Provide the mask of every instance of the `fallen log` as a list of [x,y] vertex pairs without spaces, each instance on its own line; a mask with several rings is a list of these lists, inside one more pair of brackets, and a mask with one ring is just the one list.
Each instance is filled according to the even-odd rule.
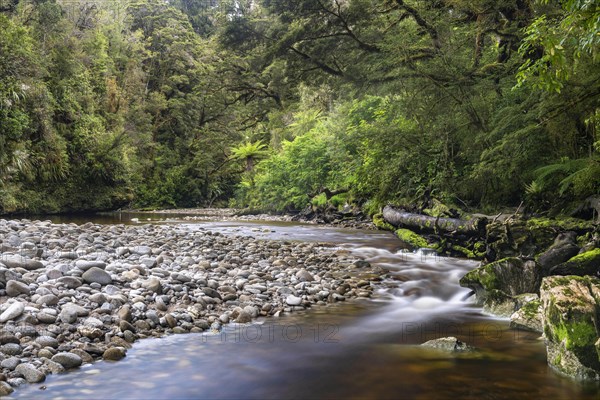
[[485,218],[475,218],[471,220],[467,220],[451,218],[433,217],[425,215],[410,213],[400,209],[396,209],[389,205],[384,207],[383,212],[383,217],[385,221],[398,228],[405,228],[422,233],[455,233],[471,235],[480,235],[484,234],[487,221]]

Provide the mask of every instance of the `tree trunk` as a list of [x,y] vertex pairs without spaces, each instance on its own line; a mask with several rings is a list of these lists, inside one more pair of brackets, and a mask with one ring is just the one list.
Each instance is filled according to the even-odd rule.
[[402,210],[396,209],[390,206],[385,206],[383,210],[383,216],[385,221],[396,227],[403,227],[415,231],[425,233],[456,233],[472,235],[479,235],[485,232],[486,219],[481,219],[477,218],[470,220],[464,220],[452,218],[440,218],[406,212]]

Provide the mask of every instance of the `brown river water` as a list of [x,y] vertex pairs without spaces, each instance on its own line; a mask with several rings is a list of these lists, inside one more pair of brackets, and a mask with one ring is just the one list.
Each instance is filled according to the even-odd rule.
[[[547,366],[544,342],[538,334],[511,329],[507,320],[486,315],[464,298],[469,291],[457,285],[460,277],[477,266],[476,262],[435,256],[427,253],[408,253],[391,233],[342,229],[295,223],[213,221],[183,222],[170,215],[134,216],[142,222],[184,223],[194,230],[207,230],[276,240],[329,242],[390,270],[390,278],[383,282],[373,299],[334,304],[276,318],[264,318],[247,325],[229,325],[220,333],[174,335],[159,339],[147,339],[137,342],[121,362],[97,362],[68,373],[48,376],[44,383],[20,387],[10,398],[61,399],[515,399],[519,398],[584,399],[600,399],[600,387],[596,384],[583,384],[557,374]],[[417,346],[430,338],[454,336],[479,350],[473,353],[448,354]],[[131,223],[132,215],[108,216],[90,220],[101,223]],[[53,222],[84,222],[90,219],[61,219],[57,217]]]

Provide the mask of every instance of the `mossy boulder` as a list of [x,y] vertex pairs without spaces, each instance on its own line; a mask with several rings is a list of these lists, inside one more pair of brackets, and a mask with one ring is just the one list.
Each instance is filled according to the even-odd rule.
[[398,238],[405,243],[415,248],[427,248],[429,245],[424,237],[408,229],[401,228],[396,230],[395,232]]
[[496,221],[487,225],[486,229],[488,248],[488,256],[491,260],[514,256],[518,256],[533,257],[550,247],[558,234],[571,231],[578,235],[583,235],[593,231],[594,227],[593,222],[574,218],[551,219],[549,218],[532,218],[527,220],[516,220],[509,222]]
[[578,254],[580,249],[576,243],[577,237],[575,232],[569,231],[570,232],[560,233],[556,238],[552,246],[538,256],[537,260],[545,274],[548,275],[551,268],[568,260]]
[[481,266],[467,273],[460,281],[461,286],[473,289],[477,295],[485,297],[485,292],[492,290],[499,290],[509,295],[514,296],[525,293],[535,293],[539,290],[540,280],[541,278],[539,265],[532,261],[524,261],[520,258],[510,257]]
[[511,222],[513,223],[496,222],[488,224],[486,228],[488,248],[488,257],[492,257],[492,259],[499,259],[518,256],[533,257],[543,249],[545,249],[551,245],[556,235],[556,231],[549,227],[541,226],[543,227],[530,228],[525,221]]
[[579,275],[577,276],[592,275],[596,276],[600,275],[600,249],[594,249],[589,251],[579,254],[571,258],[567,261],[551,268],[549,273],[552,275]]
[[510,324],[511,328],[521,329],[541,333],[543,332],[542,317],[542,311],[541,302],[537,294],[525,294],[517,296],[517,297],[524,302],[517,311],[512,314],[510,318]]
[[373,223],[377,228],[381,230],[394,231],[395,229],[393,226],[384,220],[383,214],[379,213],[374,215],[373,216]]
[[479,267],[471,271],[461,278],[460,285],[474,290],[478,304],[483,305],[486,311],[503,316],[510,316],[520,306],[516,296],[526,293],[535,293],[539,290],[541,271],[539,265],[532,261],[524,261],[520,258],[512,257],[496,261]]
[[600,313],[600,279],[588,276],[551,276],[543,279],[541,286],[541,294],[543,327],[547,348],[549,365],[560,372],[575,378],[585,380],[600,380],[600,356],[597,345],[600,338],[600,333],[597,324]]

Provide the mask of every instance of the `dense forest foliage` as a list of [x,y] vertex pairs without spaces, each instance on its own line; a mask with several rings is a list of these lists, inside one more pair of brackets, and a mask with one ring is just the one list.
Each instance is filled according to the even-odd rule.
[[600,194],[600,4],[587,0],[405,0],[64,0],[0,0],[0,206],[3,212],[49,212],[136,207],[185,207],[227,205],[277,211],[299,210],[308,205],[356,205],[372,213],[387,202],[409,203],[432,197],[463,208],[486,209],[523,204],[535,212],[569,210],[591,196]]

